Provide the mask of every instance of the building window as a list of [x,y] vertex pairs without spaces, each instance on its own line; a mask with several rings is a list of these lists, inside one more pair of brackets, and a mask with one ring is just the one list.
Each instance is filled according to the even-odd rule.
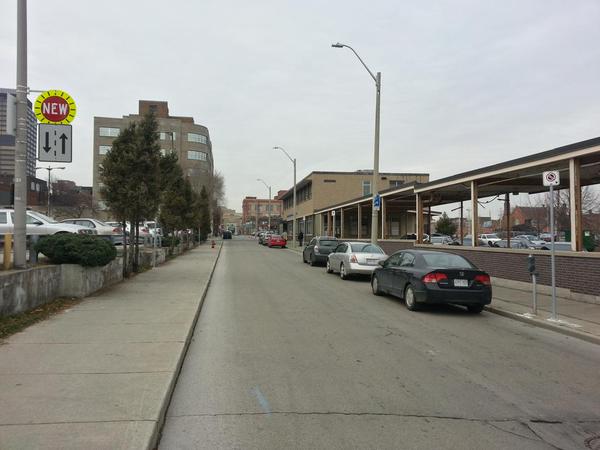
[[176,140],[176,132],[160,132],[159,135],[159,139],[162,140],[172,140],[170,139]]
[[32,181],[31,184],[30,189],[31,191],[35,191],[35,182]]
[[362,184],[363,197],[371,194],[371,181],[363,181]]
[[188,133],[188,142],[194,142],[198,143],[207,144],[208,141],[206,136],[200,134],[194,133]]
[[324,183],[336,183],[336,180],[334,179],[326,179],[325,178]]
[[111,150],[112,146],[106,145],[100,145],[99,148],[99,154],[101,155],[105,155]]
[[120,134],[120,130],[119,128],[105,127],[100,127],[99,130],[99,136],[104,137],[116,137]]
[[206,161],[207,159],[207,155],[205,152],[195,151],[188,151],[188,160],[193,160]]
[[390,180],[389,182],[389,186],[392,187],[399,187],[403,185],[404,183],[404,181],[402,180]]
[[167,154],[167,150],[165,149],[161,149],[160,151],[162,156],[166,156]]

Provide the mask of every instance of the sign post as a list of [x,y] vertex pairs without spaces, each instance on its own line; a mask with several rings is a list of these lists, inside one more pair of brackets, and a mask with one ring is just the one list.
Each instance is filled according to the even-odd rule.
[[549,187],[550,199],[550,223],[551,245],[551,275],[552,297],[552,314],[551,321],[558,321],[557,313],[556,286],[555,263],[555,238],[554,215],[554,186],[560,186],[560,176],[559,171],[548,171],[543,173],[543,185]]

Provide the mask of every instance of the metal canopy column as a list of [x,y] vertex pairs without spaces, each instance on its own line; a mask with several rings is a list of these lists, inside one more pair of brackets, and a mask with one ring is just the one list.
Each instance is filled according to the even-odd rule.
[[476,247],[478,243],[478,226],[479,222],[478,217],[478,187],[476,181],[471,181],[471,207],[472,211],[471,218],[471,228],[472,246]]
[[423,243],[423,227],[424,223],[423,210],[423,200],[421,194],[417,193],[416,196],[416,243],[419,244]]
[[343,239],[344,239],[345,234],[344,233],[344,222],[345,218],[344,217],[344,210],[342,207],[340,210],[340,238]]
[[580,161],[574,158],[569,160],[569,179],[570,217],[571,239],[571,249],[574,251],[583,251],[583,246],[582,210],[581,189],[581,170]]
[[386,210],[386,202],[385,198],[381,197],[381,239],[386,239],[387,218],[386,215],[387,215]]
[[358,224],[357,235],[357,239],[359,239],[361,238],[362,218],[362,208],[360,202],[357,206],[358,210]]

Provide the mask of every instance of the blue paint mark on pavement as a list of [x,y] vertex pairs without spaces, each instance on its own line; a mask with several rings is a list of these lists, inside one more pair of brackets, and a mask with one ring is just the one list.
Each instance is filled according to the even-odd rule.
[[267,415],[271,415],[271,411],[270,406],[267,400],[262,393],[258,387],[259,386],[254,386],[250,391],[254,394],[258,401],[262,409]]

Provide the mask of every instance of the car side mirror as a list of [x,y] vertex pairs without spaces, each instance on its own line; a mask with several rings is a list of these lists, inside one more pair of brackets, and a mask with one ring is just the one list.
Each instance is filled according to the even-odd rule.
[[382,267],[385,267],[385,262],[387,261],[383,260],[379,260],[381,261],[378,261],[378,265]]
[[39,225],[43,225],[43,223],[44,222],[37,220],[33,222],[33,224],[39,226]]

